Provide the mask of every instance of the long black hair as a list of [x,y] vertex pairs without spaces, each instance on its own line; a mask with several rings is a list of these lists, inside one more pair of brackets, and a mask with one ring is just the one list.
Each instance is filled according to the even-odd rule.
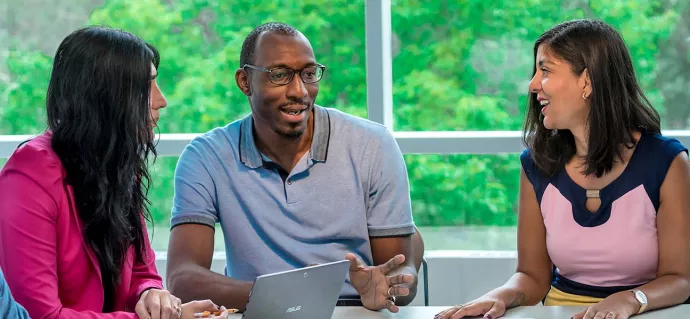
[[73,32],[63,40],[56,52],[47,95],[47,115],[49,128],[52,132],[52,146],[66,170],[66,184],[72,186],[77,210],[83,224],[83,236],[99,260],[105,296],[104,312],[112,311],[114,291],[120,281],[121,271],[127,251],[133,246],[137,262],[146,258],[144,220],[151,220],[147,195],[149,184],[148,157],[157,155],[153,143],[149,100],[151,80],[151,63],[158,67],[159,57],[156,49],[130,33],[105,27],[86,27]]
[[[641,130],[651,133],[660,133],[660,117],[643,93],[636,80],[633,66],[629,53],[621,36],[615,29],[603,22],[595,20],[581,19],[562,23],[543,33],[534,44],[534,59],[533,77],[537,71],[536,58],[539,45],[545,45],[552,54],[568,63],[576,76],[587,70],[592,88],[592,93],[588,98],[590,102],[590,109],[587,121],[589,128],[588,150],[585,157],[584,174],[600,177],[611,170],[615,161],[623,159],[624,147],[633,148],[636,142],[632,131]],[[564,166],[576,153],[574,135],[568,130],[553,131],[544,127],[541,117],[541,106],[535,93],[530,93],[529,105],[523,133],[524,144],[529,148],[535,163],[542,173],[551,175]]]

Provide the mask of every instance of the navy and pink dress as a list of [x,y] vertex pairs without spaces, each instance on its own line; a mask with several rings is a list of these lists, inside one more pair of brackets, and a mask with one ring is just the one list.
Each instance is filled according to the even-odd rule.
[[544,305],[586,305],[598,302],[611,294],[643,285],[655,279],[657,275],[659,253],[656,220],[660,204],[660,189],[672,162],[681,153],[689,150],[676,139],[667,138],[655,133],[643,133],[628,164],[621,175],[611,183],[599,191],[601,205],[597,211],[591,213],[586,207],[586,190],[574,182],[563,167],[552,176],[546,176],[537,169],[528,149],[521,156],[522,166],[535,191],[546,230],[546,240],[548,253],[554,265],[554,270],[551,288],[544,301]]

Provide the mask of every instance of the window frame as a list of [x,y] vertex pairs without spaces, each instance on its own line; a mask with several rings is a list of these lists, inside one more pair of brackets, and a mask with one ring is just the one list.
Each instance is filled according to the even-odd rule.
[[[520,153],[524,149],[520,131],[394,131],[392,87],[391,0],[365,0],[366,67],[368,120],[383,124],[392,132],[404,154],[487,154]],[[179,156],[184,148],[190,141],[202,133],[172,133],[161,134],[157,146],[158,156]],[[19,144],[31,138],[33,135],[0,135],[0,158],[7,158],[12,154]],[[690,145],[690,130],[669,130],[662,132],[665,136],[677,139],[685,145]]]

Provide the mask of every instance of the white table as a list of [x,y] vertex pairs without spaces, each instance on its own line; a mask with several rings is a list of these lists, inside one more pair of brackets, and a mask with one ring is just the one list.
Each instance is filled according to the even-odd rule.
[[[432,319],[435,315],[448,307],[400,307],[400,312],[396,314],[391,313],[387,311],[374,312],[361,307],[336,307],[331,319],[352,319],[350,318],[365,319],[394,318],[405,319]],[[507,314],[501,318],[526,319],[530,318],[539,319],[567,319],[585,309],[584,307],[555,307],[536,306],[532,307],[521,307],[509,310]],[[674,307],[650,312],[637,316],[632,317],[635,319],[690,318],[690,305],[681,305]],[[234,314],[229,317],[237,319],[241,318],[241,314]]]

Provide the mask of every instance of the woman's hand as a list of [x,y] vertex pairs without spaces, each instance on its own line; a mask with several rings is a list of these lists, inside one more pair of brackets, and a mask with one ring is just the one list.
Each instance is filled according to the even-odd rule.
[[228,318],[228,313],[225,307],[219,307],[209,300],[197,301],[193,301],[188,303],[182,304],[180,299],[174,296],[165,290],[153,289],[149,289],[142,294],[135,310],[140,319],[193,319],[195,313],[202,313],[206,311],[210,313],[219,312],[221,313],[213,318]]
[[439,313],[433,318],[438,319],[457,319],[465,317],[479,316],[483,316],[488,319],[493,319],[498,318],[504,314],[506,310],[506,306],[505,302],[496,297],[486,296],[482,297],[463,305],[454,306]]
[[135,311],[140,319],[179,319],[178,314],[178,310],[181,306],[181,300],[171,294],[166,290],[154,289],[150,289],[142,293],[138,302],[135,308]]
[[589,307],[588,309],[574,316],[573,319],[622,319],[626,319],[635,314],[639,311],[640,305],[634,298],[633,294],[629,291],[623,291],[612,295],[594,305]]
[[205,300],[201,301],[193,301],[182,305],[182,311],[183,315],[181,319],[193,319],[195,313],[202,313],[207,311],[212,314],[215,312],[219,312],[219,315],[210,317],[215,319],[220,318],[228,318],[229,315],[226,308],[222,305],[220,308],[216,305],[210,300]]

